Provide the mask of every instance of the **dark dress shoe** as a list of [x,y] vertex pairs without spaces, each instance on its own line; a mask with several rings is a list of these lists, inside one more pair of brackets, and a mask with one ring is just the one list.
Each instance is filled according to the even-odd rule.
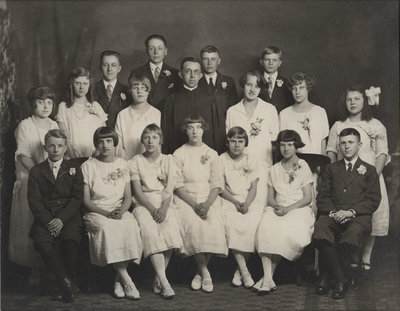
[[316,291],[315,293],[318,295],[325,295],[329,293],[329,278],[326,274],[322,276],[317,286]]
[[74,290],[74,286],[72,281],[67,277],[66,277],[62,280],[61,285],[61,296],[63,301],[66,302],[72,302],[74,299],[74,293],[73,295]]
[[332,299],[338,300],[339,299],[343,299],[345,297],[345,293],[346,289],[345,282],[339,281],[335,286],[332,292]]

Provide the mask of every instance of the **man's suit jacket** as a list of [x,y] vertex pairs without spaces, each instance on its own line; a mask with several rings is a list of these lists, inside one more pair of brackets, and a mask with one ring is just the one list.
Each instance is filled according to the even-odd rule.
[[[272,104],[276,107],[278,114],[282,110],[293,104],[294,100],[292,94],[289,89],[289,84],[288,80],[284,77],[278,74],[273,91],[272,96],[270,96],[268,90],[269,86],[267,81],[265,80],[263,72],[260,72],[261,77],[262,81],[262,85],[259,97],[265,101]],[[281,84],[277,81],[281,80],[283,83]]]
[[138,68],[132,70],[131,75],[134,74],[138,76],[146,76],[150,80],[151,86],[150,94],[148,100],[150,104],[161,111],[162,111],[162,104],[168,96],[174,92],[179,84],[182,84],[180,78],[178,74],[178,70],[170,66],[164,62],[161,70],[159,78],[157,82],[155,81],[152,73],[150,68],[150,64],[149,62],[144,65]]
[[107,93],[102,79],[92,86],[92,94],[93,100],[98,102],[101,106],[103,108],[104,112],[108,114],[108,119],[106,122],[107,126],[114,128],[117,116],[120,111],[125,108],[128,107],[131,102],[131,98],[127,87],[118,81],[115,86],[110,103],[108,100]]
[[356,212],[357,218],[364,219],[364,221],[370,221],[370,217],[360,217],[363,216],[370,216],[378,208],[381,198],[379,179],[375,167],[365,162],[358,158],[351,173],[347,174],[344,160],[327,165],[322,175],[322,180],[317,197],[317,204],[318,210],[321,215],[328,215],[330,211],[347,210],[352,209]]
[[28,200],[29,206],[34,216],[34,222],[31,229],[30,235],[36,242],[49,240],[51,237],[46,227],[49,222],[55,218],[61,219],[64,225],[61,232],[62,236],[76,240],[79,242],[81,234],[82,221],[80,211],[83,195],[83,179],[80,167],[72,160],[63,160],[56,179],[55,179],[48,160],[46,160],[31,169],[28,181]]

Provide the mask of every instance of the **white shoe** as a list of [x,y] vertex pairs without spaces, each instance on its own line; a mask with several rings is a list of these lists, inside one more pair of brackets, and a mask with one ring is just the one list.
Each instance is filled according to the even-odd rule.
[[205,293],[209,293],[213,292],[213,284],[211,278],[207,279],[204,279],[202,282],[201,287],[202,291],[207,292]]
[[262,287],[263,283],[263,278],[261,278],[257,283],[253,285],[253,289],[255,289],[257,291]]
[[170,285],[168,283],[168,286],[164,288],[164,289],[161,294],[162,295],[164,299],[171,299],[174,295],[175,297],[175,293]]
[[115,281],[114,284],[114,297],[117,298],[123,298],[125,297],[125,293],[124,289],[122,285],[119,281]]
[[253,286],[254,284],[254,282],[249,272],[244,273],[241,277],[241,281],[242,279],[245,288],[249,288]]
[[196,274],[191,283],[191,288],[194,290],[200,290],[202,287],[202,279],[200,275]]
[[162,293],[162,289],[158,279],[157,276],[154,278],[153,285],[153,290],[154,294],[158,294],[157,295]]
[[240,273],[239,269],[236,269],[236,270],[233,277],[232,282],[233,285],[238,287],[242,286],[242,282]]
[[124,286],[126,297],[128,299],[132,300],[136,300],[140,298],[140,295],[134,283],[132,281],[132,283],[125,285]]

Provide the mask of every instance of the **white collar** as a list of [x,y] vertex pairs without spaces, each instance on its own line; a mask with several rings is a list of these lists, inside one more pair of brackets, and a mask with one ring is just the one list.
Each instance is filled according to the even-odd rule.
[[48,157],[48,161],[50,165],[50,168],[54,165],[58,167],[59,169],[63,160],[63,158],[55,162],[51,161]]
[[356,157],[350,161],[348,161],[348,160],[344,158],[345,163],[345,167],[347,171],[348,163],[350,163],[352,164],[352,168],[356,167],[355,166],[355,164],[358,158],[358,156]]
[[204,73],[204,76],[208,85],[209,82],[209,79],[212,78],[213,80],[213,84],[216,85],[217,76],[217,72],[215,72],[211,74]]
[[197,87],[197,86],[193,88],[190,88],[184,84],[183,83],[184,88],[190,91],[192,91],[196,89]]
[[272,81],[275,81],[277,78],[278,74],[277,70],[275,73],[271,74],[271,75],[266,72],[264,72],[264,77],[267,82],[268,80],[268,78],[271,77]]
[[151,62],[149,62],[151,71],[154,72],[157,66],[160,70],[160,73],[163,66],[163,62],[159,63],[161,64],[156,65]]
[[110,81],[105,81],[103,78],[103,82],[104,84],[106,90],[108,88],[106,87],[110,84],[111,84],[113,91],[117,82],[117,81],[116,77],[114,80]]

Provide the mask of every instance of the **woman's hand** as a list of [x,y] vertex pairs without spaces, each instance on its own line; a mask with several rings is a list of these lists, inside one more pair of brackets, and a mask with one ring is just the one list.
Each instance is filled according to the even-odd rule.
[[111,219],[119,220],[121,219],[123,214],[126,211],[122,211],[120,207],[118,207],[116,208],[110,212],[108,213],[107,217]]
[[248,211],[248,207],[246,203],[240,203],[239,205],[239,209],[238,211],[243,214],[246,214]]
[[204,220],[207,219],[207,215],[210,205],[205,202],[198,204],[195,209],[196,214],[202,219]]
[[162,223],[165,220],[167,212],[167,205],[166,207],[162,207],[158,209],[156,214],[156,218],[152,218],[158,223]]
[[284,216],[287,212],[285,208],[285,207],[279,205],[275,207],[274,208],[274,213],[278,216]]

